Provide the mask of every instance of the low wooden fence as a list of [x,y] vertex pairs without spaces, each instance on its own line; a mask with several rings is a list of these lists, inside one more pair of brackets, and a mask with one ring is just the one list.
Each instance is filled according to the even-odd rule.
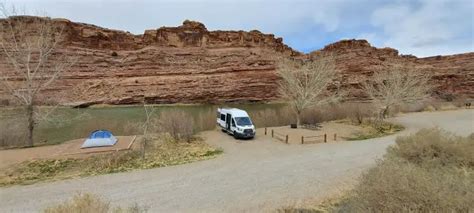
[[286,143],[287,144],[288,144],[288,140],[289,138],[288,134],[285,135],[281,133],[278,133],[272,129],[271,132],[272,138],[275,138],[281,141]]
[[[272,129],[271,130],[271,137],[274,138],[275,138],[281,141],[286,143],[287,145],[289,142],[289,138],[288,134],[284,135],[286,134],[278,133]],[[265,135],[267,135],[267,130],[266,126],[264,131]]]
[[[321,134],[323,135],[306,136],[301,136],[301,144],[313,142],[317,142],[321,140],[321,138],[324,143],[327,143],[328,139],[328,134]],[[334,134],[333,137],[334,141],[338,140],[337,139],[337,134]]]
[[[301,144],[310,143],[312,143],[322,141],[325,143],[327,143],[329,139],[329,135],[327,134],[320,134],[322,135],[305,136],[301,136]],[[279,133],[271,129],[271,137],[279,140],[288,144],[289,142],[289,136],[287,133],[286,135],[281,133]],[[334,141],[337,141],[337,135],[336,133],[332,135]],[[267,128],[264,129],[264,134],[267,135]]]
[[321,140],[321,138],[324,142],[325,144],[327,141],[327,134],[323,134],[323,135],[306,136],[301,136],[301,144],[304,144],[305,140],[308,144],[308,142],[317,142]]

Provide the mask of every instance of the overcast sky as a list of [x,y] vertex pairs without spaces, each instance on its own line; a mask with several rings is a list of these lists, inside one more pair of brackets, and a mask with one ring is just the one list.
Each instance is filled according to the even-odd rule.
[[366,39],[376,47],[392,47],[397,49],[403,54],[412,54],[420,57],[427,56],[452,54],[474,51],[473,43],[474,11],[473,0],[327,0],[208,0],[49,0],[7,0],[7,4],[13,4],[32,13],[45,12],[50,16],[67,18],[73,21],[89,23],[108,28],[124,30],[141,35],[145,29],[159,28],[161,26],[179,26],[186,18],[204,23],[209,30],[250,30],[257,29],[265,33],[272,33],[279,37],[283,37],[284,43],[299,51],[307,52],[319,49],[330,43],[343,39],[357,38]]

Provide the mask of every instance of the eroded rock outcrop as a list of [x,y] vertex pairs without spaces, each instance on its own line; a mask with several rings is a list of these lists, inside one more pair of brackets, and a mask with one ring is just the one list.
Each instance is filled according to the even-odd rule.
[[341,80],[345,86],[351,87],[350,92],[350,98],[355,99],[363,99],[365,96],[362,91],[358,89],[361,82],[367,80],[371,74],[385,68],[391,64],[400,64],[408,66],[420,72],[427,72],[433,75],[432,83],[437,86],[432,95],[436,98],[454,97],[465,98],[474,98],[474,59],[474,53],[467,53],[448,56],[439,56],[423,58],[418,58],[411,55],[399,55],[398,51],[392,48],[377,48],[373,47],[365,40],[344,40],[325,46],[323,49],[310,53],[309,57],[323,53],[327,53],[334,55]]
[[[380,68],[387,60],[420,67],[435,74],[434,82],[438,85],[437,94],[449,93],[457,96],[474,97],[474,53],[424,58],[399,55],[397,50],[390,48],[374,48],[366,40],[345,40],[331,44],[322,49],[306,55],[298,52],[285,45],[282,39],[270,34],[264,34],[256,30],[248,32],[242,31],[208,31],[202,23],[191,21],[184,21],[183,25],[178,27],[163,27],[153,30],[146,30],[143,35],[136,35],[126,32],[102,28],[92,25],[72,22],[64,19],[54,19],[55,24],[63,30],[64,39],[61,43],[57,54],[70,53],[79,56],[79,61],[60,79],[53,85],[42,93],[41,101],[49,100],[86,106],[90,104],[104,103],[109,104],[134,104],[144,101],[158,103],[194,103],[267,101],[278,99],[277,84],[279,79],[276,73],[274,59],[277,54],[286,57],[310,57],[323,52],[329,52],[335,55],[339,73],[338,80],[346,87],[351,87],[351,98],[356,99],[364,98],[363,94],[357,89],[360,82],[366,80],[368,75]],[[3,56],[0,60],[0,68],[7,73],[10,67]],[[0,87],[0,99],[8,99]],[[37,17],[18,17],[24,21]]]

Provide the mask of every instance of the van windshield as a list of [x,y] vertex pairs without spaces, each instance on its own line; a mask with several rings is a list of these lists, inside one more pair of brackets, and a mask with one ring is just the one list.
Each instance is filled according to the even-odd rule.
[[241,126],[252,125],[252,123],[249,117],[235,117],[235,120],[238,126]]

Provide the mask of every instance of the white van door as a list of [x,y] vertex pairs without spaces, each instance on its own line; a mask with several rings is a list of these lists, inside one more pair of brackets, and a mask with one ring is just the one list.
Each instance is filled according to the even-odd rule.
[[226,128],[228,131],[232,131],[231,126],[231,120],[233,120],[233,119],[230,113],[227,113],[226,116]]
[[231,129],[230,129],[233,133],[235,131],[237,127],[236,128],[236,124],[234,118],[231,118]]

